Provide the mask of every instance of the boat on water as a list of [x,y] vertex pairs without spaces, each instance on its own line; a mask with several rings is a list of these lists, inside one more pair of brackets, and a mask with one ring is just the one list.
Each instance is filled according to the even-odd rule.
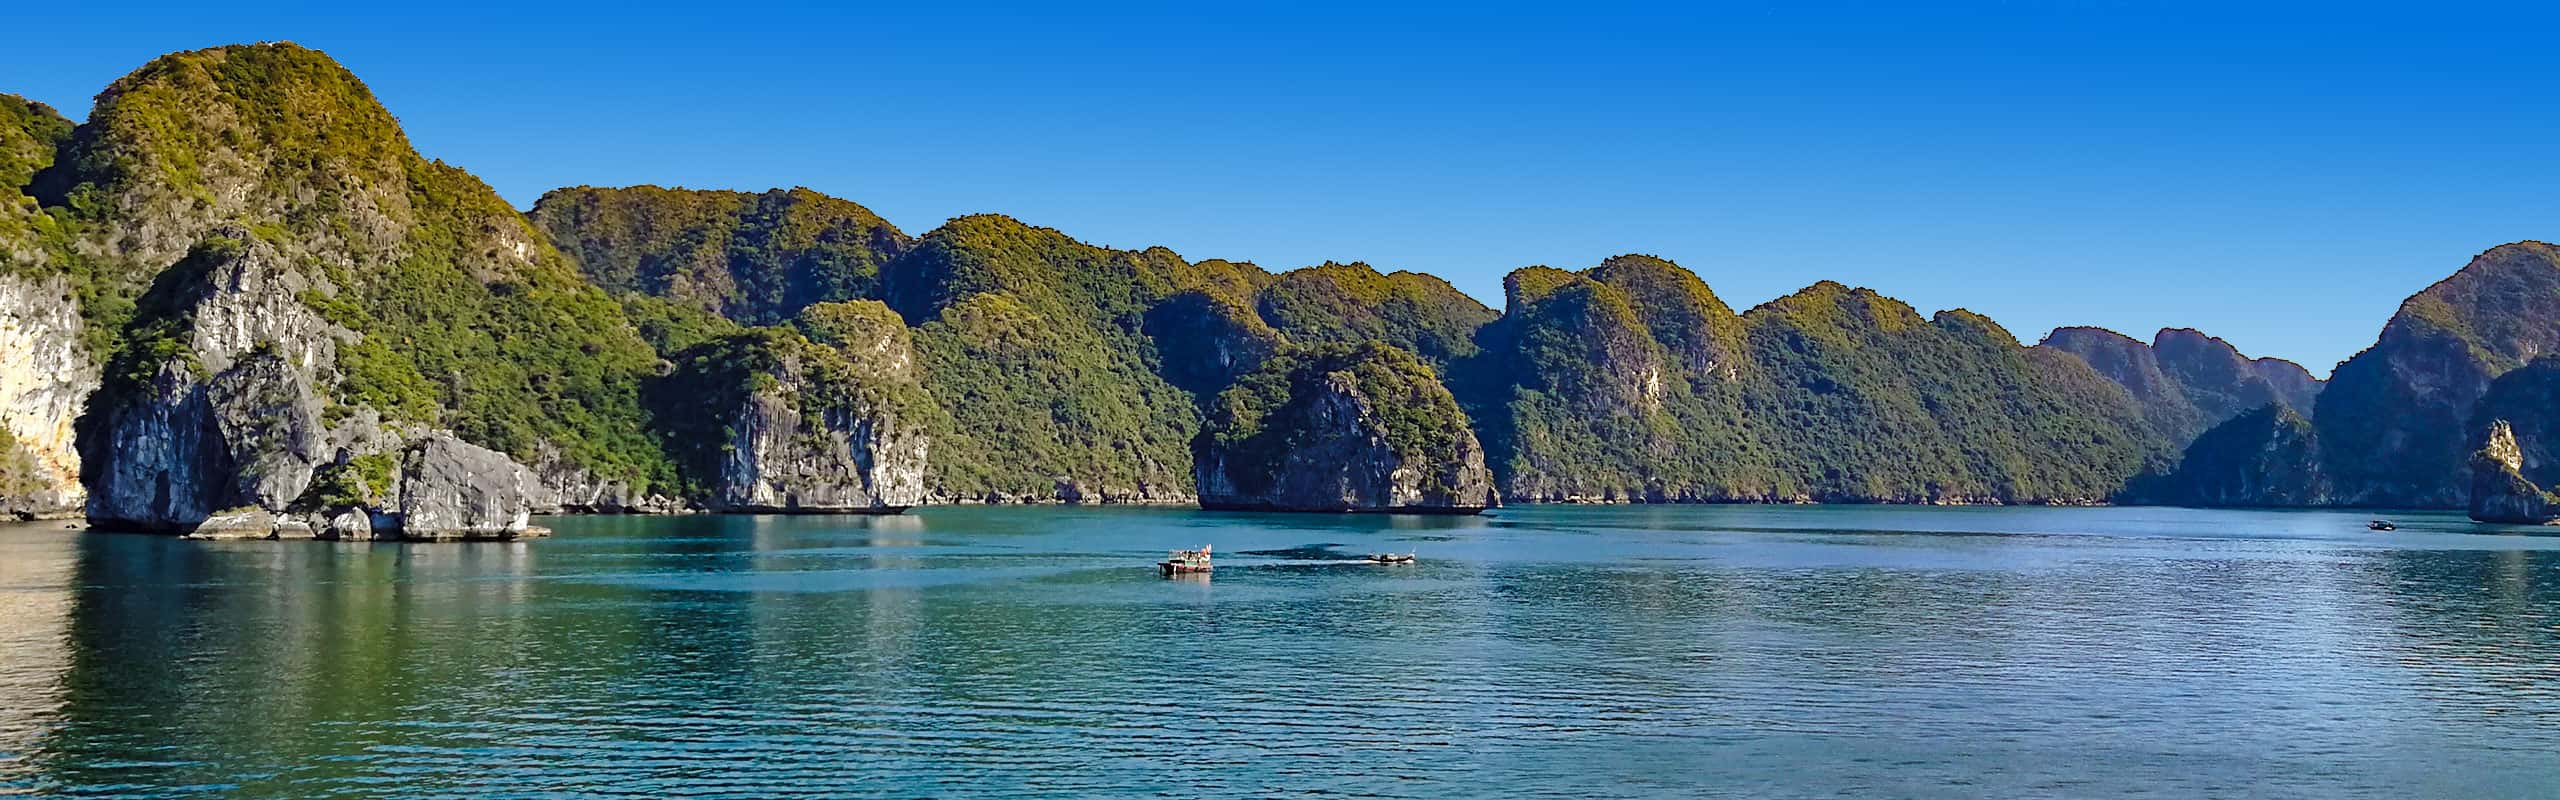
[[2387,520],[2376,519],[2368,522],[2366,527],[2370,530],[2377,531],[2397,531],[2397,525]]
[[1198,550],[1179,550],[1171,551],[1167,559],[1158,565],[1165,576],[1184,574],[1209,573],[1213,568],[1211,561],[1211,545],[1205,545]]
[[1407,564],[1414,563],[1416,556],[1412,553],[1401,554],[1385,553],[1383,554],[1371,554],[1367,556],[1368,560],[1374,563],[1385,564]]

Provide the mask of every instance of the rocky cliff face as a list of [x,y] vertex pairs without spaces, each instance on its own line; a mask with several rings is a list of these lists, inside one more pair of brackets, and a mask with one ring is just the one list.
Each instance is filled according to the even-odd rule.
[[2260,380],[2265,381],[2278,400],[2287,406],[2306,413],[2315,408],[2318,395],[2326,387],[2326,381],[2316,378],[2303,366],[2285,359],[2263,357],[2252,360],[2251,365]]
[[[101,526],[233,535],[323,533],[304,516],[317,506],[366,512],[366,527],[418,537],[483,536],[523,527],[484,510],[513,503],[424,493],[465,486],[426,473],[391,484],[392,462],[430,442],[436,428],[483,454],[556,452],[573,468],[622,482],[673,472],[641,430],[637,383],[656,360],[615,304],[591,287],[488,187],[449,166],[420,158],[363,84],[322,54],[287,43],[206,49],[162,57],[114,83],[31,184],[43,207],[35,260],[76,287],[87,340],[109,363],[76,428],[89,514]],[[355,463],[382,463],[385,483],[354,491],[344,475]],[[25,391],[0,384],[0,401]],[[438,510],[455,502],[481,511]]]
[[2229,419],[2202,434],[2185,450],[2178,463],[2164,474],[2147,474],[2131,482],[2122,499],[2131,502],[2216,507],[2286,507],[2324,505],[2334,501],[2329,479],[2321,470],[2321,441],[2311,422],[2287,405],[2271,404]]
[[405,539],[509,539],[548,533],[529,523],[538,490],[531,471],[501,453],[469,444],[443,431],[421,437],[403,452],[398,479],[396,515],[376,515],[373,527],[378,537],[388,530]]
[[926,502],[924,472],[930,438],[901,420],[866,409],[827,409],[809,421],[796,399],[808,387],[803,377],[779,380],[772,391],[752,394],[730,418],[730,458],[723,464],[710,498],[718,510],[768,513],[893,512]]
[[684,499],[659,492],[646,491],[627,480],[603,477],[567,458],[555,448],[546,445],[539,448],[530,466],[534,475],[533,509],[536,514],[584,513],[591,514],[662,514],[683,513],[694,509]]
[[1472,513],[1500,504],[1483,453],[1455,401],[1419,358],[1387,344],[1372,343],[1286,352],[1221,396],[1208,426],[1195,445],[1201,503],[1206,508],[1336,512]]
[[682,353],[678,370],[651,390],[665,415],[676,422],[672,434],[690,479],[700,484],[713,510],[760,513],[893,513],[928,501],[926,471],[932,431],[942,417],[921,384],[908,330],[897,315],[874,300],[810,305],[789,328],[762,328],[718,339]]
[[[1691,340],[1712,341],[1715,352],[1741,351],[1735,314],[1684,269],[1661,276],[1624,268],[1644,257],[1622,257],[1585,274],[1533,266],[1506,277],[1506,313],[1481,333],[1482,355],[1452,367],[1453,385],[1481,425],[1506,497],[1534,501],[1745,500],[1774,490],[1740,420],[1739,358],[1691,353]],[[1643,258],[1643,267],[1667,263]]]
[[2183,446],[2205,430],[2246,412],[2274,402],[2307,413],[2322,384],[2297,364],[2274,358],[2248,359],[2223,340],[2189,329],[2163,329],[2147,344],[2102,328],[2067,327],[2054,330],[2037,347],[2078,355],[2102,375],[2125,388],[2142,408],[2145,416],[2166,439]]
[[315,539],[348,541],[390,539],[421,541],[506,540],[547,535],[548,530],[531,524],[540,492],[532,472],[503,454],[465,442],[445,431],[417,432],[399,451],[351,457],[321,468],[311,489],[285,505],[253,502],[211,511],[202,519],[181,529],[189,539]]
[[[2548,461],[2536,452],[2560,390],[2560,366],[2526,367],[2538,357],[2560,351],[2560,253],[2548,244],[2525,242],[2492,248],[2458,272],[2404,301],[2375,345],[2341,365],[2316,395],[2307,433],[2286,425],[2281,441],[2298,439],[2310,445],[2282,450],[2317,462],[2287,462],[2244,445],[2270,436],[2264,420],[2199,437],[2172,474],[2135,485],[2128,496],[2162,502],[2250,505],[2334,505],[2441,508],[2464,507],[2475,494],[2477,432],[2500,420],[2513,421],[2525,449],[2522,463],[2529,484]],[[2308,379],[2296,367],[2261,360],[2249,367],[2290,406]],[[2203,486],[2223,489],[2199,494]]]
[[[353,509],[368,518],[361,538],[504,538],[527,534],[538,493],[530,471],[500,453],[464,442],[449,433],[386,423],[373,413],[332,413],[321,388],[345,379],[338,353],[363,337],[323,318],[305,298],[330,298],[342,291],[324,278],[305,273],[247,230],[219,230],[156,284],[83,432],[92,524],[107,528],[192,533],[201,538],[329,538],[332,519]],[[348,494],[314,482],[323,470],[345,469],[362,460],[395,458],[398,466],[384,485]]]
[[2460,271],[2405,301],[2372,347],[2341,365],[2320,397],[2314,418],[2341,504],[2449,508],[2464,506],[2474,407],[2495,378],[2541,355],[2560,352],[2560,249],[2535,241],[2500,246],[2480,255]]
[[[2047,347],[2025,348],[1992,320],[1958,309],[1925,316],[1879,293],[1825,282],[1738,315],[1691,273],[1656,257],[1622,256],[1580,273],[1536,267],[1513,273],[1500,317],[1435,278],[1335,263],[1274,276],[1245,264],[1098,247],[1000,216],[963,217],[912,241],[859,207],[804,191],[747,194],[578,189],[546,199],[539,231],[469,174],[419,157],[363,84],[315,51],[281,43],[171,54],[116,82],[78,128],[41,107],[0,97],[0,511],[27,511],[79,501],[62,477],[78,471],[103,522],[137,527],[348,536],[450,525],[462,536],[521,530],[512,510],[667,510],[673,494],[743,510],[888,508],[919,498],[974,501],[1173,501],[1212,486],[1223,503],[1324,507],[1469,506],[1479,495],[1466,443],[1407,411],[1441,406],[1396,364],[1254,379],[1255,417],[1237,416],[1224,391],[1295,345],[1382,343],[1417,355],[1482,432],[1483,460],[1515,498],[1612,501],[2095,502],[2168,452],[2163,432],[2198,432],[2181,495],[2200,502],[2454,504],[2464,496],[2465,440],[2492,379],[2560,345],[2560,253],[2535,242],[2500,247],[2404,305],[2380,340],[2325,389],[2295,364],[2254,360],[2194,331],[2162,331],[2150,344],[2058,331]],[[833,333],[804,314],[859,295],[887,301],[896,337]],[[708,347],[656,386],[692,389],[679,416],[641,408],[661,360]],[[2509,411],[2530,482],[2546,413]],[[573,246],[594,281],[670,299],[615,298],[587,283],[551,242]],[[1305,437],[1303,458],[1264,448],[1267,428]],[[468,470],[498,475],[501,487],[458,483]],[[1197,449],[1205,417],[1231,416]],[[2315,423],[2285,414],[2318,398]]]
[[2524,476],[2524,456],[2510,425],[2504,420],[2496,420],[2487,428],[2480,447],[2473,455],[2470,466],[2469,515],[2474,521],[2515,524],[2545,524],[2560,518],[2560,499]]
[[0,93],[0,517],[57,517],[78,514],[86,495],[78,481],[79,463],[72,425],[99,380],[73,284],[52,262],[45,242],[54,223],[21,188],[53,162],[58,147],[73,126],[47,105]]
[[302,494],[324,454],[325,430],[315,386],[336,368],[337,345],[354,334],[329,323],[298,299],[303,292],[335,293],[335,287],[313,281],[244,229],[220,231],[168,272],[154,288],[130,335],[135,341],[110,365],[115,375],[102,389],[81,438],[91,494],[88,516],[100,526],[150,530],[189,530],[220,509],[249,505],[279,510]]
[[2512,459],[2519,475],[2528,485],[2546,488],[2560,483],[2560,356],[2544,356],[2497,377],[2474,406],[2467,428],[2482,432],[2507,431],[2500,448],[2489,445],[2500,438],[2491,434],[2475,440],[2469,498],[2476,504],[2481,488],[2479,451],[2486,449],[2513,449]]
[[1200,396],[1215,396],[1239,376],[1256,369],[1282,347],[1285,339],[1250,308],[1248,301],[1231,292],[1195,290],[1173,296],[1147,311],[1143,331],[1158,344],[1164,378],[1176,386]]
[[58,278],[34,278],[0,274],[0,515],[49,518],[78,514],[85,504],[85,490],[79,482],[80,464],[73,426],[99,382],[99,372],[82,342],[82,323],[69,288]]

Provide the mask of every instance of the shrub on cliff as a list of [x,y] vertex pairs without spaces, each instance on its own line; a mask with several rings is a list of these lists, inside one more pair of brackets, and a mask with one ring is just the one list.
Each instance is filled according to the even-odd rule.
[[657,362],[613,300],[587,282],[489,187],[459,169],[418,156],[392,116],[357,78],[319,51],[279,43],[214,48],[164,56],[110,85],[54,163],[34,180],[37,194],[78,244],[81,300],[99,358],[138,364],[171,355],[138,351],[168,346],[171,321],[137,306],[144,292],[218,227],[247,231],[325,290],[304,293],[305,303],[362,339],[341,351],[340,379],[326,388],[335,419],[348,407],[371,406],[388,417],[452,429],[468,440],[527,460],[546,445],[599,474],[643,483],[673,476],[638,404],[638,382]]
[[1391,345],[1375,341],[1355,345],[1339,344],[1284,350],[1220,395],[1195,446],[1204,505],[1305,510],[1374,510],[1404,508],[1480,508],[1495,504],[1490,474],[1464,414],[1432,369],[1413,354]]

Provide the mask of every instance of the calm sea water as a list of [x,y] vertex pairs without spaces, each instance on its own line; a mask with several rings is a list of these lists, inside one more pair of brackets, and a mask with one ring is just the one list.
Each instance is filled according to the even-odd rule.
[[[50,795],[427,796],[1013,796],[2556,797],[2560,786],[2560,538],[2476,526],[2447,515],[2403,515],[2399,534],[2367,533],[2358,514],[2173,509],[1522,508],[1474,519],[1238,515],[1156,510],[943,508],[895,518],[560,518],[556,539],[517,544],[199,543],[28,526],[0,529],[0,790]],[[1206,543],[1219,551],[1214,579],[1168,581],[1148,568],[1167,549]],[[1345,560],[1377,550],[1419,551],[1421,564],[1385,568]]]

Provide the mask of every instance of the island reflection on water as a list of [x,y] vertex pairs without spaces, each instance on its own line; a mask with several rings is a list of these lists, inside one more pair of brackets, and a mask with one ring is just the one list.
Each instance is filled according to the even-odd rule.
[[[304,796],[337,793],[449,796],[703,792],[967,796],[1134,794],[1251,796],[1319,790],[1385,796],[1897,795],[2560,796],[2559,540],[2411,514],[2398,535],[2369,534],[2356,514],[2158,509],[1628,508],[1536,507],[1481,518],[1284,516],[1156,510],[936,508],[897,518],[564,517],[553,540],[507,544],[206,543],[62,531],[57,523],[0,530],[0,787],[39,794]],[[1150,567],[1166,550],[1206,543],[1219,551],[1215,576],[1166,581]],[[1357,555],[1418,550],[1421,564],[1382,567]]]

